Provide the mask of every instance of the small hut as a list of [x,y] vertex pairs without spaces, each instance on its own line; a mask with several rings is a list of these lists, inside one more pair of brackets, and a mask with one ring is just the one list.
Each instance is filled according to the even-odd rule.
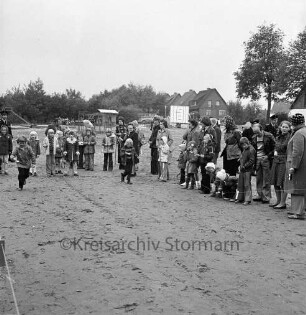
[[[116,110],[104,109],[98,109],[98,112],[89,114],[84,112],[80,113],[79,118],[79,120],[83,120],[86,119],[93,123],[96,133],[104,133],[107,128],[111,128],[114,132],[115,130],[116,124],[116,120],[118,113]],[[83,129],[85,127],[79,124],[78,129],[79,131]]]

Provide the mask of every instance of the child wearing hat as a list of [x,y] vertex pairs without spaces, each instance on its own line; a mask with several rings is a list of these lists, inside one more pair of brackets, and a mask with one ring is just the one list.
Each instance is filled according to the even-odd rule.
[[254,166],[256,153],[255,150],[246,137],[242,137],[240,140],[240,145],[243,149],[242,154],[240,158],[240,165],[238,183],[238,196],[236,202],[243,202],[244,205],[249,205],[252,199],[251,176]]
[[194,189],[196,180],[198,164],[197,165],[198,159],[198,151],[196,147],[196,142],[194,141],[189,141],[187,149],[187,158],[186,156],[187,164],[187,172],[186,187],[184,188],[188,189],[189,187],[189,183],[191,184],[189,189]]
[[168,142],[168,138],[166,136],[162,136],[160,140],[159,153],[159,160],[160,170],[160,175],[159,180],[163,182],[165,182],[167,181],[168,173],[168,161],[170,150],[170,149],[167,143]]
[[55,132],[53,128],[51,128],[47,130],[47,135],[43,141],[42,145],[45,150],[46,158],[46,172],[48,177],[55,175],[55,159],[56,149],[58,145],[57,137],[55,137]]
[[180,181],[179,183],[180,185],[185,184],[186,180],[185,176],[186,176],[185,172],[187,160],[186,145],[186,143],[183,143],[178,146],[180,151],[178,159],[177,158],[178,163],[178,167],[180,171]]
[[127,177],[127,184],[132,184],[130,180],[131,177],[134,164],[135,153],[135,149],[133,145],[133,140],[129,138],[128,138],[121,149],[120,154],[121,159],[121,163],[124,167],[124,171],[121,175],[121,182],[124,182],[126,175]]
[[237,188],[238,179],[234,176],[230,176],[230,175],[226,173],[224,169],[222,169],[216,173],[215,188],[216,195],[219,197],[223,197],[224,200],[228,200],[232,202],[234,202]]
[[0,135],[0,166],[1,168],[0,173],[4,172],[5,175],[8,175],[7,169],[8,159],[10,155],[12,152],[13,146],[12,141],[12,137],[9,133],[8,131],[8,127],[6,125],[2,125]]
[[18,190],[22,190],[25,184],[26,184],[26,180],[29,176],[29,172],[31,165],[35,165],[36,161],[35,159],[35,155],[29,145],[27,145],[27,141],[26,137],[22,136],[20,136],[17,140],[17,145],[18,145],[14,150],[12,154],[16,159],[17,166],[18,170],[18,176],[19,186]]
[[85,170],[88,170],[93,171],[94,169],[94,157],[95,151],[96,139],[93,133],[91,128],[87,128],[86,130],[86,134],[83,138],[84,152],[85,161],[84,166]]
[[[40,142],[38,138],[38,135],[36,131],[31,131],[29,137],[28,144],[31,148],[35,156],[35,161],[39,157],[41,153],[40,146]],[[32,165],[31,166],[29,174],[30,175],[37,176],[36,163]]]
[[102,145],[104,156],[103,172],[104,171],[112,171],[113,169],[113,153],[115,152],[116,138],[115,134],[113,134],[111,129],[107,127],[106,132],[106,133],[102,140]]
[[73,131],[69,131],[69,137],[67,137],[67,138],[64,145],[64,151],[63,155],[64,155],[66,160],[69,164],[69,170],[64,171],[64,176],[68,176],[68,171],[69,173],[70,169],[74,176],[78,176],[77,167],[78,157],[80,153],[79,152],[79,148],[78,141]]

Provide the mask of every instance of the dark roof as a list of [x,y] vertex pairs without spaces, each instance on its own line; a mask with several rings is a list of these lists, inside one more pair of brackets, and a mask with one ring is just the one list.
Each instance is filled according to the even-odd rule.
[[189,91],[184,93],[182,97],[176,102],[172,105],[186,106],[189,106],[189,102],[194,99],[197,95],[197,93],[193,90],[189,90]]
[[292,109],[294,107],[295,103],[297,103],[302,94],[305,93],[306,95],[306,82],[303,87],[301,89],[294,101],[291,105],[290,109]]
[[206,97],[210,94],[211,90],[212,89],[209,89],[200,91],[199,92],[195,98],[193,100],[197,101],[198,100],[204,98],[202,97]]
[[169,106],[171,105],[175,105],[175,104],[181,97],[181,95],[177,93],[174,93],[173,95],[168,98],[165,105]]

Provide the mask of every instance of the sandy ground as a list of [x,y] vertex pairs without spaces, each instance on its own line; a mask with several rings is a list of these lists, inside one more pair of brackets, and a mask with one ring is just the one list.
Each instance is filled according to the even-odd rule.
[[[79,171],[80,176],[65,178],[61,176],[49,179],[45,176],[44,155],[38,159],[39,176],[30,178],[23,192],[17,191],[17,170],[14,164],[10,164],[9,176],[0,175],[1,211],[0,232],[6,240],[6,252],[21,314],[197,314],[306,314],[306,222],[287,220],[285,212],[273,210],[266,205],[256,204],[246,207],[201,195],[198,191],[184,190],[178,185],[176,176],[178,172],[175,163],[171,166],[171,180],[166,183],[158,182],[156,176],[150,175],[150,153],[147,144],[143,150],[139,171],[131,186],[120,182],[120,173],[117,168],[112,172],[102,172],[102,154],[97,152],[95,172]],[[0,314],[16,314],[5,267],[0,269]],[[178,145],[184,130],[176,129],[173,132]],[[199,249],[199,241],[206,241],[206,250],[203,242]],[[97,151],[102,151],[99,144]]]

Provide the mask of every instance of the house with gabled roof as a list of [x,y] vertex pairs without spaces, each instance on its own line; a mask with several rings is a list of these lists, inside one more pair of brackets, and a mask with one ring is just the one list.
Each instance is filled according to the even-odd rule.
[[197,93],[195,91],[190,89],[189,91],[184,93],[173,105],[182,106],[189,106],[189,102],[194,99],[197,95]]
[[199,92],[194,99],[189,102],[189,108],[190,106],[189,112],[191,117],[197,117],[195,116],[201,117],[205,116],[217,118],[219,121],[226,116],[228,112],[228,106],[227,104],[218,91],[214,88],[207,88],[207,89]]

